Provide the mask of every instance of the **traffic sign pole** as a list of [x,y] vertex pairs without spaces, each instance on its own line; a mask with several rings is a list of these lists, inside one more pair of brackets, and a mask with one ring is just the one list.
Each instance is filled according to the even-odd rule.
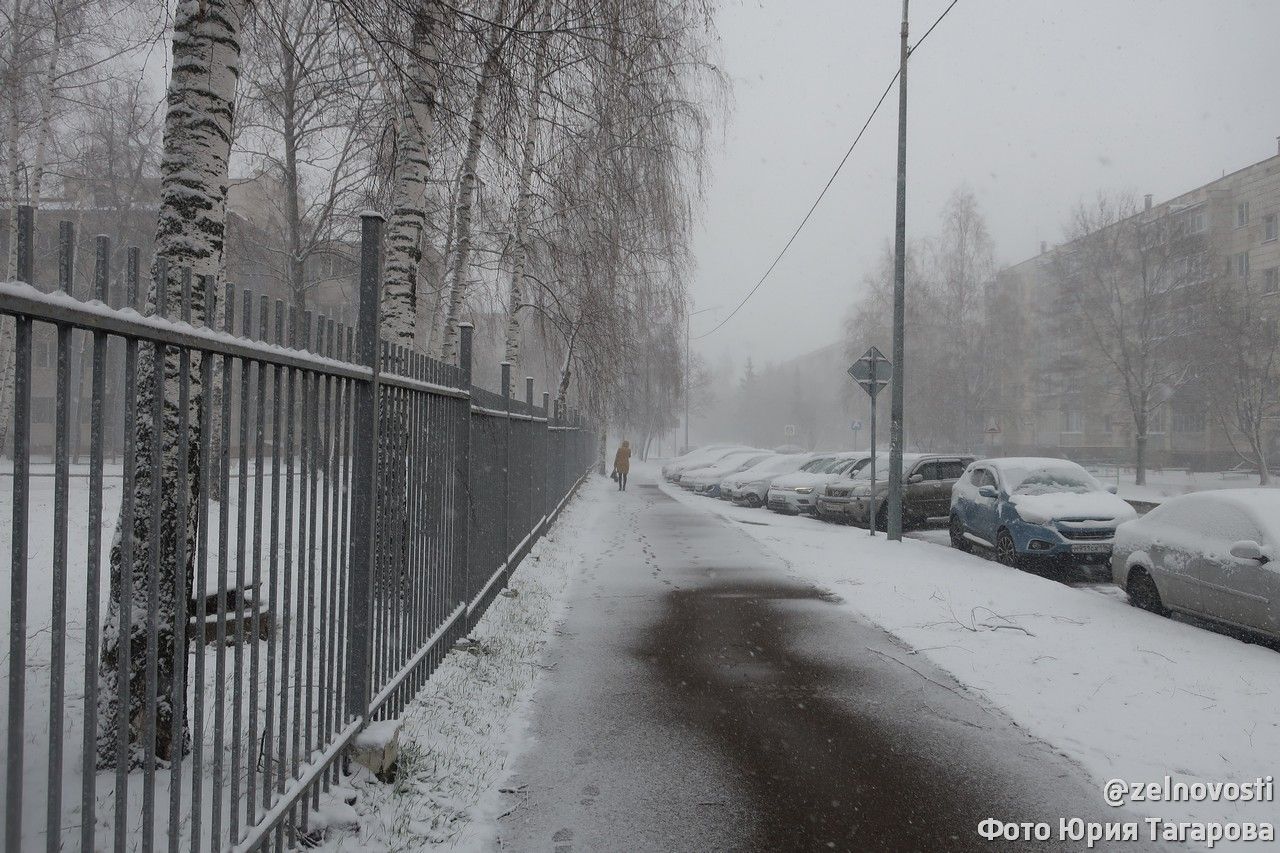
[[893,364],[873,345],[847,369],[847,373],[870,395],[871,411],[870,438],[870,463],[871,493],[869,499],[869,535],[875,536],[876,503],[875,498],[876,466],[876,407],[878,394],[890,381],[888,376]]
[[[874,385],[870,395],[870,427],[869,431],[870,441],[870,470],[871,490],[869,501],[868,527],[870,536],[875,537],[876,519],[875,512],[876,506],[876,403],[879,389]],[[873,375],[875,375],[874,370],[875,364],[873,361]]]

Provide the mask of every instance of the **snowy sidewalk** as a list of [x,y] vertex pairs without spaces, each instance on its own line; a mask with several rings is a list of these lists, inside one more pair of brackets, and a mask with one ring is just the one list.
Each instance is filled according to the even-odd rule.
[[[1006,820],[1118,819],[1080,769],[886,633],[850,612],[833,592],[795,578],[788,565],[736,526],[694,505],[713,502],[673,500],[656,485],[654,471],[637,465],[628,493],[597,496],[610,509],[594,529],[579,532],[604,544],[571,594],[559,636],[548,644],[531,708],[527,747],[507,781],[495,845],[504,850],[604,851],[805,850],[990,850],[976,832],[979,821],[992,816]],[[1112,849],[1151,849],[1132,842]]]

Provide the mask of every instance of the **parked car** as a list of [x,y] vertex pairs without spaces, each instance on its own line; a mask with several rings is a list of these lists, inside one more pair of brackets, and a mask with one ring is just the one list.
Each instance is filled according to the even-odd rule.
[[742,454],[730,454],[722,460],[711,466],[687,472],[681,476],[681,486],[708,497],[718,497],[720,493],[720,485],[724,478],[776,457],[771,451],[753,451]]
[[1164,615],[1178,611],[1280,638],[1280,490],[1246,488],[1198,492],[1171,498],[1142,517],[1119,525],[1110,557],[1113,581],[1127,592],[1133,605]]
[[802,466],[812,459],[812,454],[802,453],[781,454],[737,473],[727,476],[720,484],[719,498],[732,501],[738,505],[753,507],[762,507],[766,501],[768,488],[775,477],[797,471]]
[[773,478],[767,493],[767,504],[770,510],[785,514],[814,513],[816,509],[816,491],[831,480],[850,470],[855,470],[869,460],[867,452],[845,452],[820,454],[793,473]]
[[692,468],[703,467],[718,461],[731,452],[748,449],[739,445],[716,444],[698,448],[666,463],[662,468],[663,477],[669,481],[675,482],[681,473]]
[[682,471],[675,478],[675,483],[688,490],[692,490],[695,480],[704,474],[724,464],[740,462],[748,457],[757,456],[768,452],[753,448],[736,448],[712,461],[697,464]]
[[[975,457],[951,454],[903,454],[904,483],[903,492],[903,527],[919,526],[934,518],[946,518],[950,512],[952,488]],[[877,529],[883,530],[887,525],[887,503],[889,484],[887,459],[878,460],[876,482],[871,482],[869,465],[863,467],[850,478],[841,478],[825,485],[817,500],[818,514],[826,520],[869,525],[874,491]]]
[[1053,559],[1081,563],[1105,563],[1110,559],[1117,525],[1136,517],[1135,510],[1115,494],[1115,487],[1105,487],[1081,466],[1066,459],[1028,458],[982,459],[971,464],[953,490],[950,511],[950,538],[953,548],[968,551],[975,545],[994,550],[998,561],[1019,568],[1034,559]]

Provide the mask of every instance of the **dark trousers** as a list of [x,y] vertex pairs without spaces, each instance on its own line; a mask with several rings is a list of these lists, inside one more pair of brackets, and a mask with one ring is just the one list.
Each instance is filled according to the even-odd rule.
[[624,471],[617,471],[618,477],[617,479],[619,490],[625,490],[626,488],[628,472]]

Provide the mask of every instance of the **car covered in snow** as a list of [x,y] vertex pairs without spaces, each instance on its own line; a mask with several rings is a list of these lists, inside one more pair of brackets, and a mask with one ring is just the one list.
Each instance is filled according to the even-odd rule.
[[[953,487],[974,458],[970,455],[946,454],[903,454],[903,467],[905,482],[902,492],[904,527],[919,526],[934,518],[947,518],[950,508]],[[877,460],[876,482],[872,484],[869,464],[862,467],[852,475],[829,482],[821,490],[817,499],[818,514],[825,520],[868,525],[874,500],[877,528],[883,531],[887,527],[888,460],[886,455]]]
[[720,493],[720,484],[724,478],[776,457],[773,452],[757,450],[728,454],[725,458],[710,466],[691,470],[682,474],[680,480],[681,486],[698,494],[710,497],[718,497]]
[[770,510],[785,514],[811,514],[816,512],[816,493],[822,486],[846,473],[855,471],[869,460],[869,454],[865,451],[847,451],[843,452],[816,454],[814,459],[799,468],[795,473],[774,477],[767,492],[767,505]]
[[713,464],[732,452],[750,449],[740,445],[724,444],[716,444],[700,447],[670,461],[662,466],[662,476],[669,481],[675,482],[681,473],[692,468],[703,467]]
[[1128,592],[1131,604],[1164,615],[1177,611],[1280,638],[1280,490],[1255,488],[1195,492],[1168,499],[1141,518],[1122,524],[1117,530],[1111,560],[1113,582]]
[[1068,460],[1053,458],[1019,457],[980,460],[970,464],[952,490],[950,513],[950,542],[955,548],[969,552],[975,545],[993,550],[999,562],[1020,568],[1033,560],[1059,559],[1066,562],[1103,564],[1109,561],[1117,526],[1136,517],[1135,510],[1081,466]]
[[762,507],[766,501],[768,488],[775,477],[794,472],[813,458],[811,453],[800,452],[780,454],[739,472],[730,475],[723,479],[720,485],[720,499],[730,500],[739,505],[751,507]]

